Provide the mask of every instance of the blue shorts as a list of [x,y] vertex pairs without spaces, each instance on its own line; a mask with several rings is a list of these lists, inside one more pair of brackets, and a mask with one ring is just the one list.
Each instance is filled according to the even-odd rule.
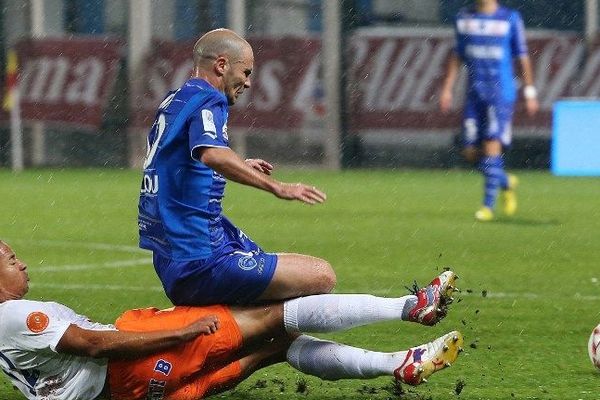
[[479,146],[483,140],[498,140],[506,147],[510,146],[512,139],[512,121],[514,109],[514,103],[510,102],[490,103],[474,98],[467,98],[464,109],[462,142],[464,146]]
[[155,252],[153,259],[155,269],[171,302],[176,305],[249,304],[255,302],[268,286],[275,272],[277,261],[277,254],[266,253],[255,243],[229,221],[223,217],[224,237],[221,247],[213,250],[213,254],[208,259],[181,262],[172,260]]

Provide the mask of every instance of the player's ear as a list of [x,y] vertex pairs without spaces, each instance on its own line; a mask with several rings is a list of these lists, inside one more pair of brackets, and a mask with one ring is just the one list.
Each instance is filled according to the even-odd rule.
[[220,76],[224,75],[228,62],[227,58],[223,56],[218,56],[215,61],[214,64],[215,72]]

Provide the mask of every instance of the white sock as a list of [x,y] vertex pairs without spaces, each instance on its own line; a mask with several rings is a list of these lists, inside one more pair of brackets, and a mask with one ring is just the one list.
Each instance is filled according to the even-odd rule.
[[407,319],[408,313],[417,303],[417,296],[409,295],[398,298],[385,298],[362,294],[326,294],[303,297],[289,300],[284,303],[284,327],[289,332],[332,332],[369,324],[381,321]]
[[392,376],[395,369],[401,365],[407,355],[406,351],[391,353],[374,352],[329,341],[319,339],[305,335],[300,335],[291,345],[287,352],[287,360],[289,364],[301,372],[327,380],[349,379],[354,378],[361,379],[383,376]]

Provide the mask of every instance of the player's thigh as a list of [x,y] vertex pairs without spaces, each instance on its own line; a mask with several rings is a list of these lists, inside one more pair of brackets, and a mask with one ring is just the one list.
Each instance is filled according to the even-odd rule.
[[[482,126],[483,122],[480,102],[470,98],[467,98],[463,112],[463,123],[461,135],[461,142],[463,149],[473,148],[477,148],[480,143]],[[463,150],[463,154],[467,160],[472,162],[475,161],[469,158],[470,154],[465,154],[465,151]]]
[[[489,104],[486,111],[487,121],[485,129],[483,133],[483,150],[485,155],[497,155],[502,152],[502,148],[510,146],[512,139],[512,121],[514,110],[514,104],[510,103]],[[500,144],[499,151],[496,146]],[[484,142],[491,142],[487,144]],[[497,144],[492,142],[498,142]]]
[[466,161],[471,162],[469,163],[474,163],[478,161],[480,156],[480,152],[479,148],[474,145],[467,145],[469,146],[465,146],[462,150],[462,155]]
[[[210,371],[210,366],[215,364],[219,368],[237,359],[243,344],[241,332],[234,317],[227,307],[220,306],[208,307],[176,307],[168,310],[146,309],[127,312],[116,321],[117,328],[124,331],[139,332],[153,331],[159,329],[173,329],[188,325],[195,320],[211,315],[218,317],[220,327],[214,334],[200,336],[195,339],[161,352],[136,359],[111,360],[108,367],[111,395],[115,400],[134,400],[150,398],[159,398],[185,400],[199,398],[209,385],[207,379],[196,379]],[[239,375],[241,368],[234,364],[228,372]],[[187,396],[170,397],[169,393],[187,393]]]
[[232,388],[255,372],[260,369],[286,360],[286,352],[294,338],[291,337],[281,337],[272,341],[264,342],[261,347],[254,350],[249,354],[243,356],[233,364],[226,366],[207,375],[205,378],[207,385],[203,396],[210,396]]
[[243,351],[247,348],[257,342],[262,344],[267,340],[277,337],[287,335],[283,322],[284,307],[282,302],[272,302],[274,303],[251,306],[231,306],[230,311],[234,318],[240,330],[243,340]]
[[335,286],[336,282],[336,278],[335,273],[328,262],[320,258],[299,254],[279,253],[278,257],[276,269],[272,279],[267,288],[260,297],[259,300],[276,300],[309,295],[327,293],[331,292]]
[[503,150],[503,145],[500,140],[494,139],[490,139],[492,140],[484,140],[482,144],[482,151],[485,156],[489,156],[489,157],[501,155]]

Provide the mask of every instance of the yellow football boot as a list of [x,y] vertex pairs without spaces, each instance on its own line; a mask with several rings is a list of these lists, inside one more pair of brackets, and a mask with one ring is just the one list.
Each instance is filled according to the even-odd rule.
[[394,372],[396,380],[409,385],[416,386],[427,381],[432,374],[447,367],[449,367],[456,361],[459,354],[463,351],[464,339],[461,333],[457,331],[453,331],[429,343],[412,348],[408,351],[406,357],[402,363]]
[[483,222],[487,222],[493,220],[494,218],[494,214],[492,210],[488,207],[483,206],[485,207],[480,208],[475,214],[475,218],[479,221]]
[[510,216],[514,215],[517,210],[517,203],[516,188],[519,182],[518,178],[514,175],[508,173],[508,189],[502,190],[501,195],[502,210],[505,215]]

